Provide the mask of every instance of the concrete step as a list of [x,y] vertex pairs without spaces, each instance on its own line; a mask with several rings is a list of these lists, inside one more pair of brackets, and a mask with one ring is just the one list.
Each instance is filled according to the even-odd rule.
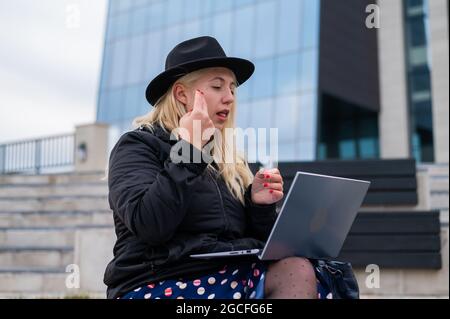
[[427,173],[431,176],[435,176],[439,175],[444,176],[449,176],[449,165],[447,164],[441,164],[437,163],[439,164],[418,164],[417,167],[418,171],[427,171]]
[[31,247],[0,247],[0,269],[8,267],[12,269],[31,267],[62,268],[74,262],[74,250],[72,246],[54,247],[39,247],[33,246]]
[[436,192],[432,192],[430,198],[430,207],[431,209],[448,210],[449,208],[449,195],[448,193]]
[[449,210],[447,209],[445,210],[441,210],[440,213],[440,217],[441,227],[449,227]]
[[28,247],[26,246],[45,247],[74,246],[75,233],[77,229],[83,229],[92,228],[94,229],[111,228],[111,225],[81,225],[74,227],[17,227],[13,228],[9,227],[5,228],[0,228],[0,246]]
[[433,192],[449,192],[449,181],[448,177],[432,177],[434,178],[430,178],[430,191]]
[[4,211],[0,212],[0,227],[47,227],[64,226],[95,225],[113,225],[113,215],[112,211],[108,209],[109,210],[83,211],[78,210],[74,211]]
[[70,294],[72,289],[68,289],[66,286],[66,279],[69,273],[66,273],[64,268],[30,268],[16,269],[0,268],[0,291],[3,295],[8,294],[14,294],[19,298],[26,296],[28,294],[33,294],[37,296],[44,296],[47,294],[59,295],[60,296]]
[[106,182],[92,182],[90,183],[82,183],[60,184],[4,184],[0,185],[0,198],[6,199],[11,197],[13,198],[26,196],[29,197],[63,196],[101,195],[105,197],[108,193],[108,187]]
[[95,182],[102,182],[105,175],[104,171],[97,172],[77,173],[52,174],[34,175],[22,175],[18,174],[10,175],[0,175],[0,185],[5,184],[57,184],[61,183],[65,184],[70,183]]
[[0,211],[23,211],[62,210],[102,210],[109,209],[109,205],[107,196],[98,195],[82,196],[58,196],[36,197],[24,197],[4,198],[0,198]]

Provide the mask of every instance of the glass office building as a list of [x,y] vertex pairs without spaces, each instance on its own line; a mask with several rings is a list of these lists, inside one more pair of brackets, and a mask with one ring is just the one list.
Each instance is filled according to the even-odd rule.
[[319,12],[320,1],[314,0],[287,1],[267,0],[263,1],[247,0],[180,0],[126,1],[110,0],[97,114],[97,121],[117,126],[121,132],[131,129],[131,123],[134,117],[147,113],[152,107],[145,101],[144,94],[146,86],[151,79],[164,69],[165,57],[176,44],[184,40],[203,35],[211,35],[218,39],[228,56],[236,56],[251,60],[257,66],[251,79],[238,88],[237,95],[238,99],[237,126],[244,129],[248,127],[263,128],[278,127],[279,151],[279,160],[312,160],[316,157],[318,64]]

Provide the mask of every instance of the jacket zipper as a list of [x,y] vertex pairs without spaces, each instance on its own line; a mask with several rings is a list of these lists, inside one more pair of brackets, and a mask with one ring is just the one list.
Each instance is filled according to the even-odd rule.
[[220,199],[221,207],[225,223],[224,232],[225,234],[228,230],[228,219],[225,212],[223,200],[222,195],[220,191],[220,189],[216,180],[215,177],[211,175],[211,176],[215,185]]

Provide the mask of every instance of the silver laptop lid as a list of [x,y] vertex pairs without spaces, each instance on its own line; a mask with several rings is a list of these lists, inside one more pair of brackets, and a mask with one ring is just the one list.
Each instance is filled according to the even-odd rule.
[[289,191],[260,258],[264,260],[276,260],[291,256],[301,256],[310,258],[325,259],[337,257],[370,185],[371,182],[302,172],[297,172]]

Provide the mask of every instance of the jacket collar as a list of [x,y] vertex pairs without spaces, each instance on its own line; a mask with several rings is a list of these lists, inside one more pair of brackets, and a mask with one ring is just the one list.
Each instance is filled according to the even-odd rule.
[[[165,142],[172,144],[172,145],[176,143],[178,140],[174,135],[158,124],[156,123],[154,124],[153,125],[153,130],[149,130],[151,129],[149,127],[145,125],[141,125],[138,129],[152,133],[154,135]],[[171,137],[172,135],[172,139],[171,141]]]

